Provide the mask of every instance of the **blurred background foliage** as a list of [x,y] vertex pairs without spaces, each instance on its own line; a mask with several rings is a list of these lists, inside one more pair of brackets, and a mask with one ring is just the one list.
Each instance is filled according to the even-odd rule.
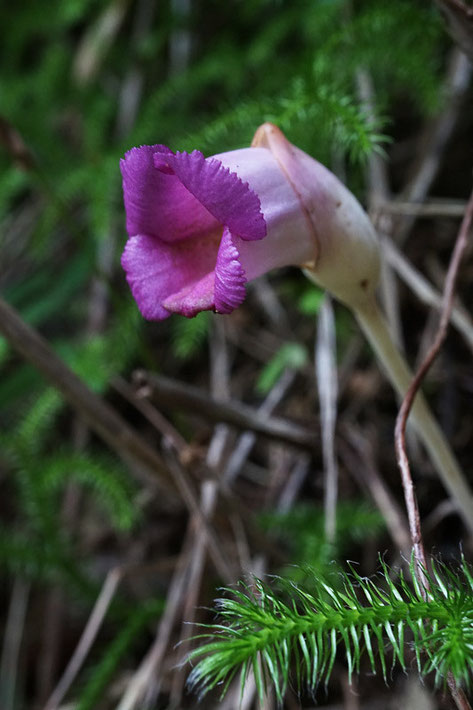
[[[213,317],[206,313],[191,321],[175,318],[156,326],[143,323],[127,288],[118,260],[126,238],[118,160],[133,145],[159,142],[181,150],[201,149],[206,155],[248,145],[257,126],[267,120],[277,123],[297,145],[338,171],[363,200],[365,162],[374,150],[384,155],[398,136],[410,131],[442,107],[441,79],[450,42],[443,31],[441,19],[429,2],[410,0],[227,0],[24,0],[0,5],[0,118],[0,289],[3,296],[52,342],[56,351],[97,392],[118,401],[110,381],[142,366],[207,382],[207,338]],[[27,583],[36,616],[20,670],[24,680],[12,690],[3,675],[2,708],[38,707],[49,694],[72,646],[69,638],[42,684],[32,669],[31,648],[45,648],[45,632],[40,623],[46,596],[59,586],[76,639],[107,571],[115,564],[157,553],[155,539],[141,544],[150,512],[133,475],[78,422],[59,395],[0,341],[0,552],[2,606],[7,609],[14,579]],[[117,595],[110,611],[110,626],[74,691],[80,708],[108,707],[103,691],[125,659],[129,668],[152,635],[165,590],[162,585],[136,583]],[[308,370],[314,317],[321,297],[290,270],[275,280],[279,292],[294,316],[300,341],[286,344],[252,374],[254,397],[268,392],[286,367]],[[294,562],[314,564],[314,550],[319,549],[318,566],[326,565],[338,552],[318,547],[317,536],[323,541],[322,525],[310,523],[305,507],[289,521],[273,520],[273,526],[294,526]],[[368,109],[360,100],[354,73],[361,67],[370,73],[376,90],[376,103]],[[359,520],[368,533],[379,530],[377,517],[355,506],[341,518]],[[158,546],[170,554],[176,550],[173,506]]]

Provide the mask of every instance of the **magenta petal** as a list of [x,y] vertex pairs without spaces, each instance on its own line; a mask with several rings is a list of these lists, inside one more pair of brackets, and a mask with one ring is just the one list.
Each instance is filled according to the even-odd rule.
[[146,235],[133,236],[127,242],[121,261],[127,275],[127,279],[134,297],[143,316],[149,320],[161,320],[167,318],[171,311],[190,317],[200,311],[213,308],[213,293],[214,269],[218,251],[219,237],[218,233],[202,239],[170,244]]
[[215,310],[221,313],[229,313],[239,306],[244,300],[246,296],[246,291],[245,287],[246,281],[245,271],[241,266],[238,249],[236,248],[234,239],[229,229],[225,228],[220,245],[215,270],[215,283],[214,288]]
[[266,236],[266,224],[261,209],[260,201],[256,193],[233,172],[223,166],[220,161],[212,158],[206,159],[200,151],[195,151],[191,153],[179,152],[175,154],[160,154],[156,150],[155,163],[159,171],[170,166],[185,188],[222,224],[228,226],[233,233],[246,240],[259,240]]
[[215,276],[213,271],[204,276],[198,281],[187,285],[179,291],[166,298],[164,305],[169,312],[183,315],[190,318],[196,316],[200,311],[214,309],[214,284]]
[[[184,186],[181,180],[173,174],[173,169],[167,167],[167,157],[175,157],[169,149],[161,145],[135,147],[127,153],[121,163],[124,197],[127,220],[127,231],[130,236],[142,234],[157,237],[163,241],[170,242],[200,235],[218,227],[218,221]],[[155,168],[153,158],[157,154],[160,169]]]

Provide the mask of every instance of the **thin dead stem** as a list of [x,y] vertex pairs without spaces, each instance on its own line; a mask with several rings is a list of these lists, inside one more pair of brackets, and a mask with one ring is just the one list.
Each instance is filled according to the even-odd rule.
[[123,568],[115,568],[109,572],[78,644],[61,678],[46,704],[44,710],[55,710],[59,706],[80,670],[101,627],[102,623],[124,573]]
[[[411,537],[413,545],[417,574],[427,591],[429,587],[423,571],[427,568],[421,526],[419,510],[405,445],[405,435],[407,420],[415,397],[424,378],[437,355],[446,337],[447,331],[452,309],[456,282],[460,263],[468,242],[468,237],[473,220],[473,191],[472,191],[457,238],[448,269],[445,284],[440,322],[434,341],[411,383],[407,391],[397,416],[395,428],[395,446],[397,460],[401,475],[405,498]],[[453,677],[449,676],[448,683],[451,694],[459,710],[466,710],[470,706],[463,692],[457,686]]]
[[[443,93],[445,97],[444,108],[426,127],[423,139],[419,142],[423,147],[412,168],[411,178],[398,198],[403,201],[423,203],[437,175],[443,160],[448,143],[455,129],[470,82],[472,68],[470,63],[459,49],[454,49],[450,57],[447,73],[443,88]],[[401,217],[394,226],[393,239],[398,245],[402,245],[408,237],[416,220],[416,215],[406,216]]]
[[473,192],[472,192],[456,242],[446,278],[440,322],[435,339],[424,360],[413,379],[407,391],[399,411],[395,428],[395,443],[397,460],[401,473],[405,496],[411,535],[415,551],[417,563],[425,568],[425,553],[423,547],[419,512],[405,446],[405,434],[407,419],[411,409],[414,399],[425,376],[438,353],[445,338],[452,309],[457,274],[463,253],[467,245],[468,235],[473,219]]
[[225,423],[246,431],[251,431],[271,439],[275,439],[295,446],[313,451],[318,444],[318,439],[311,429],[285,418],[269,416],[263,419],[258,409],[233,399],[226,400],[212,396],[201,389],[186,383],[160,375],[140,370],[134,372],[134,383],[137,388],[138,397],[148,398],[160,408],[175,410],[181,409],[187,413],[195,412],[202,418],[221,423]]
[[324,505],[325,535],[328,542],[333,543],[336,537],[338,486],[338,467],[335,452],[335,432],[337,416],[337,408],[338,386],[336,364],[335,320],[330,297],[327,295],[319,312],[315,353],[317,384],[318,389],[321,415],[322,447],[324,466]]
[[[442,308],[442,295],[412,264],[394,244],[388,236],[382,236],[383,249],[390,264],[399,276],[421,301],[441,312]],[[451,323],[462,336],[467,346],[473,351],[473,320],[464,306],[457,297],[457,305],[452,307],[451,316]],[[463,209],[464,215],[466,203]]]
[[0,297],[0,333],[4,335],[9,343],[25,360],[29,362],[57,389],[78,415],[88,424],[89,428],[105,441],[126,463],[131,464],[130,470],[148,486],[166,488],[171,494],[176,492],[173,478],[159,454],[119,415],[117,411],[102,398],[97,395],[58,357],[49,344],[37,331],[27,324],[13,308]]

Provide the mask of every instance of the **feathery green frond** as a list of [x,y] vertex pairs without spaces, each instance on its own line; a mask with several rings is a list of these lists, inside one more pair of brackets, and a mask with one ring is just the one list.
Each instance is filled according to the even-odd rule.
[[53,421],[55,417],[63,405],[63,401],[59,392],[52,388],[46,388],[36,396],[34,401],[26,414],[15,430],[14,439],[16,446],[22,446],[32,454],[38,451],[41,446],[43,446],[52,427]]
[[360,577],[354,569],[343,575],[342,589],[316,578],[309,593],[297,585],[279,580],[279,590],[256,578],[249,584],[242,584],[235,590],[226,590],[229,596],[216,601],[221,623],[207,626],[202,637],[206,642],[190,653],[189,660],[196,664],[189,677],[189,684],[204,694],[223,683],[224,692],[230,679],[239,671],[246,675],[250,667],[261,679],[258,683],[260,697],[270,683],[274,688],[277,698],[281,703],[291,676],[300,684],[314,691],[319,684],[328,682],[338,652],[344,656],[350,675],[359,671],[361,658],[365,653],[371,671],[387,676],[386,651],[390,648],[396,662],[405,669],[405,636],[407,632],[412,640],[422,675],[434,672],[437,683],[445,682],[448,673],[452,673],[456,681],[465,685],[471,685],[473,664],[473,598],[471,586],[471,573],[464,561],[457,574],[440,565],[428,576],[429,591],[408,584],[402,572],[396,581],[391,580],[391,571],[383,564],[379,581]]
[[104,455],[91,455],[83,452],[62,450],[52,456],[43,459],[41,463],[43,485],[51,492],[60,487],[68,479],[74,480],[90,489],[97,505],[106,513],[112,524],[116,529],[129,530],[138,517],[138,512],[132,497],[133,487],[129,478],[125,475],[125,471],[117,464],[116,460]]
[[208,335],[211,322],[211,313],[207,311],[203,311],[192,319],[176,319],[171,324],[171,329],[172,349],[174,354],[179,360],[186,361],[197,354],[205,344]]

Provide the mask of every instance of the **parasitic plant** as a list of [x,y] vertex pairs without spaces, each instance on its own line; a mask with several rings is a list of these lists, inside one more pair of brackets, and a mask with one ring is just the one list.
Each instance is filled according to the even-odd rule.
[[[311,280],[325,288],[352,310],[395,389],[403,396],[411,379],[411,372],[392,340],[375,300],[375,293],[379,277],[379,243],[371,222],[353,195],[328,169],[289,142],[276,126],[265,122],[256,132],[251,147],[224,153],[206,159],[199,151],[175,153],[163,145],[144,146],[130,150],[121,163],[129,239],[121,260],[132,292],[144,317],[151,320],[161,320],[176,312],[189,318],[206,309],[228,314],[244,301],[248,281],[274,268],[290,265],[300,266]],[[423,397],[418,394],[412,412],[413,423],[467,528],[473,532],[473,496],[448,441],[432,415]]]

